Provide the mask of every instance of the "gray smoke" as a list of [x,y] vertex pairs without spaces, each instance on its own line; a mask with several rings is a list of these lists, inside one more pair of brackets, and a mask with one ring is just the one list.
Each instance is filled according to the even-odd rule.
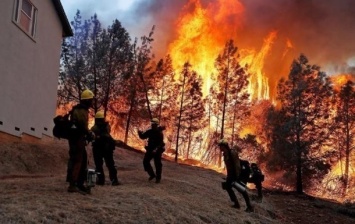
[[[244,26],[240,32],[237,39],[237,45],[242,48],[245,47],[258,49],[262,44],[264,39],[270,31],[274,30],[278,32],[278,38],[275,43],[275,47],[281,55],[284,50],[284,44],[287,39],[290,39],[294,47],[293,52],[296,57],[302,52],[310,59],[311,63],[319,64],[324,68],[331,65],[346,66],[348,59],[355,56],[355,0],[239,0],[245,7],[244,17],[245,16]],[[154,49],[159,57],[164,56],[168,45],[175,35],[174,31],[175,23],[188,0],[138,0],[131,6],[129,11],[115,11],[113,5],[118,1],[106,0],[86,0],[78,7],[81,11],[84,18],[88,18],[96,13],[105,26],[110,25],[115,18],[119,19],[130,33],[132,38],[148,34],[153,25],[157,26],[154,36]],[[215,2],[217,0],[201,0],[203,5]],[[273,59],[272,64],[277,63],[277,59]],[[252,46],[259,42],[260,46]]]

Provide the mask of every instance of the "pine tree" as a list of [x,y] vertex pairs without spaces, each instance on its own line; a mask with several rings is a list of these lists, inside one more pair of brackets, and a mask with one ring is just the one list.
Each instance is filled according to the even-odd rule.
[[[227,117],[232,114],[232,131],[231,135],[234,136],[235,126],[236,123],[242,119],[244,113],[245,114],[244,110],[247,109],[248,99],[249,95],[247,94],[246,90],[248,83],[248,74],[245,69],[239,63],[239,55],[237,54],[238,48],[234,44],[233,39],[226,42],[225,47],[223,51],[216,59],[215,64],[218,74],[217,80],[218,84],[218,89],[216,93],[216,100],[220,106],[221,114],[221,127],[220,138],[225,138],[225,128]],[[218,160],[218,165],[221,166],[221,151]]]
[[291,150],[291,154],[295,161],[294,165],[296,168],[296,189],[298,193],[303,193],[303,177],[328,172],[330,167],[326,162],[323,155],[318,153],[322,144],[327,138],[329,131],[327,128],[328,122],[330,103],[330,99],[332,92],[330,82],[325,73],[321,71],[319,66],[309,64],[308,60],[304,55],[300,55],[300,57],[292,63],[290,73],[287,80],[281,79],[278,85],[278,99],[281,104],[281,109],[279,119],[281,120],[278,132],[279,140],[286,141],[289,148],[283,148],[286,150]]
[[345,85],[342,86],[340,91],[337,94],[336,114],[335,121],[336,129],[339,145],[341,146],[340,151],[341,159],[345,159],[345,163],[344,167],[345,167],[343,176],[344,188],[344,192],[345,194],[348,187],[349,179],[349,173],[351,153],[354,148],[355,138],[354,129],[355,131],[355,86],[352,81],[348,81]]
[[62,46],[61,61],[61,69],[59,77],[58,96],[58,103],[64,105],[76,101],[80,99],[80,94],[83,90],[87,88],[89,83],[87,68],[87,52],[88,38],[90,27],[89,21],[83,21],[79,10],[78,10],[71,24],[73,28],[74,36],[63,40]]

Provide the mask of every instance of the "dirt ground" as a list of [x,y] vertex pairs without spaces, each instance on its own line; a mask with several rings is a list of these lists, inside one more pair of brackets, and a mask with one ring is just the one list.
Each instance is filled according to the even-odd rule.
[[[68,193],[65,179],[67,155],[67,143],[62,140],[50,140],[28,143],[17,141],[4,141],[0,140],[0,223],[238,223],[248,224],[255,223],[355,223],[355,208],[307,196],[298,196],[292,193],[265,191],[265,196],[262,204],[252,201],[255,208],[255,213],[244,213],[245,205],[241,195],[237,194],[239,200],[242,207],[240,210],[232,208],[227,193],[221,189],[222,174],[214,171],[186,165],[178,164],[165,160],[163,162],[163,177],[160,184],[149,182],[142,166],[143,153],[116,147],[115,159],[118,170],[118,176],[123,185],[111,186],[107,182],[105,186],[96,186],[90,195],[83,195],[76,193]],[[94,168],[93,161],[90,155],[91,147],[87,146],[87,150],[90,158],[89,167]],[[253,196],[257,193],[250,189],[250,195]]]

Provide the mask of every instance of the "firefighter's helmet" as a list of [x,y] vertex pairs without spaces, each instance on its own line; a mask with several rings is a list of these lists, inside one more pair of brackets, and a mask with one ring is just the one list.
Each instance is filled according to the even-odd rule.
[[93,99],[94,97],[94,95],[92,91],[87,89],[85,90],[81,93],[81,100],[86,100]]
[[151,124],[155,124],[158,125],[159,123],[159,119],[158,118],[154,118],[151,120]]
[[95,114],[95,118],[97,119],[101,119],[104,118],[104,111],[99,111]]
[[218,146],[223,146],[221,145],[228,146],[228,144],[227,140],[223,139],[222,139],[218,141]]

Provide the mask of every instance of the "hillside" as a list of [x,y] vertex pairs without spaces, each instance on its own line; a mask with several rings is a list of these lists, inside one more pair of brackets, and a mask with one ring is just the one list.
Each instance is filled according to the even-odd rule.
[[[0,223],[245,223],[354,223],[355,209],[349,205],[348,207],[307,196],[299,196],[289,193],[266,191],[264,200],[261,204],[252,201],[256,209],[254,213],[244,213],[245,205],[241,195],[237,194],[243,209],[239,210],[231,208],[228,196],[220,187],[223,175],[214,171],[175,163],[165,160],[163,164],[163,178],[160,184],[147,181],[147,176],[142,167],[143,153],[117,147],[115,151],[115,160],[118,167],[118,174],[122,185],[113,187],[108,184],[104,186],[96,186],[92,191],[92,195],[83,195],[66,192],[67,185],[65,180],[67,153],[67,145],[66,141],[49,139],[28,143],[0,139]],[[90,156],[89,167],[94,167],[91,155],[91,147],[87,147]],[[250,191],[251,196],[257,192]]]

